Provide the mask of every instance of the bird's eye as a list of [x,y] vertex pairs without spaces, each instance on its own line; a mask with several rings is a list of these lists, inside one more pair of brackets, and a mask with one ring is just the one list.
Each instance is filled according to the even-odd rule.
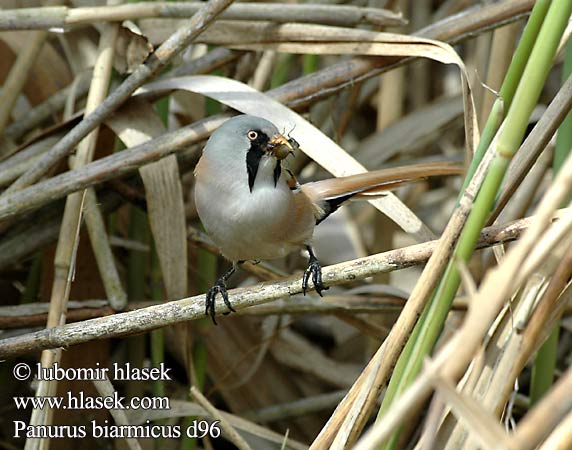
[[247,135],[249,139],[249,140],[253,141],[257,139],[258,137],[258,133],[256,131],[252,130],[250,131],[249,131]]

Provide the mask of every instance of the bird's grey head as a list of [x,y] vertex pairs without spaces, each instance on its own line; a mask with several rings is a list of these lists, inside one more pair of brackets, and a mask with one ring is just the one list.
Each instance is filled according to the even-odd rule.
[[273,169],[277,180],[280,175],[280,160],[293,150],[288,140],[281,135],[277,127],[269,121],[260,117],[248,115],[241,115],[230,119],[221,125],[210,137],[204,150],[205,155],[221,164],[232,165],[235,170],[244,170],[248,177],[248,183],[251,191],[252,191],[262,158],[271,158],[276,160]]

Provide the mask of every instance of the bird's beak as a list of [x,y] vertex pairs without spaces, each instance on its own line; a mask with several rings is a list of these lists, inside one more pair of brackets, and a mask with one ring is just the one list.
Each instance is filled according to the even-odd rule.
[[294,149],[290,141],[281,134],[277,134],[271,138],[268,144],[267,151],[279,160],[283,160],[289,155],[294,153]]

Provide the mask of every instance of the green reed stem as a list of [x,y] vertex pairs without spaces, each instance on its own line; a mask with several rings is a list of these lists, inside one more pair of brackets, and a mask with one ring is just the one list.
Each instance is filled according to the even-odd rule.
[[[560,324],[557,324],[552,331],[546,341],[539,350],[535,358],[533,366],[530,394],[531,405],[537,403],[551,387],[553,383],[556,366]],[[553,172],[557,173],[572,150],[572,112],[568,114],[559,128],[557,136],[556,146],[553,159]],[[562,78],[562,83],[564,83],[572,73],[572,39],[567,42]],[[564,207],[568,202],[569,200],[564,202]]]
[[[473,253],[480,233],[491,211],[506,171],[525,134],[529,118],[537,101],[551,66],[559,42],[572,10],[572,2],[565,0],[555,0],[550,5],[531,51],[530,56],[514,92],[514,96],[507,113],[504,127],[500,133],[497,144],[497,153],[490,166],[459,240],[458,244],[434,295],[416,326],[403,354],[399,359],[380,411],[387,411],[386,401],[394,402],[411,383],[420,371],[423,360],[432,350],[439,336],[461,281],[457,262],[468,262]],[[401,431],[399,428],[382,448],[386,450],[391,450],[396,447]]]

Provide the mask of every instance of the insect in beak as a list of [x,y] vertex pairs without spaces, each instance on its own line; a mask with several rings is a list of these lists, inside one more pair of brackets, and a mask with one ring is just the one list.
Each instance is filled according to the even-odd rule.
[[294,151],[298,146],[297,142],[292,138],[290,139],[285,138],[282,134],[277,134],[270,139],[267,148],[268,152],[279,160],[283,160],[289,155],[294,153]]

